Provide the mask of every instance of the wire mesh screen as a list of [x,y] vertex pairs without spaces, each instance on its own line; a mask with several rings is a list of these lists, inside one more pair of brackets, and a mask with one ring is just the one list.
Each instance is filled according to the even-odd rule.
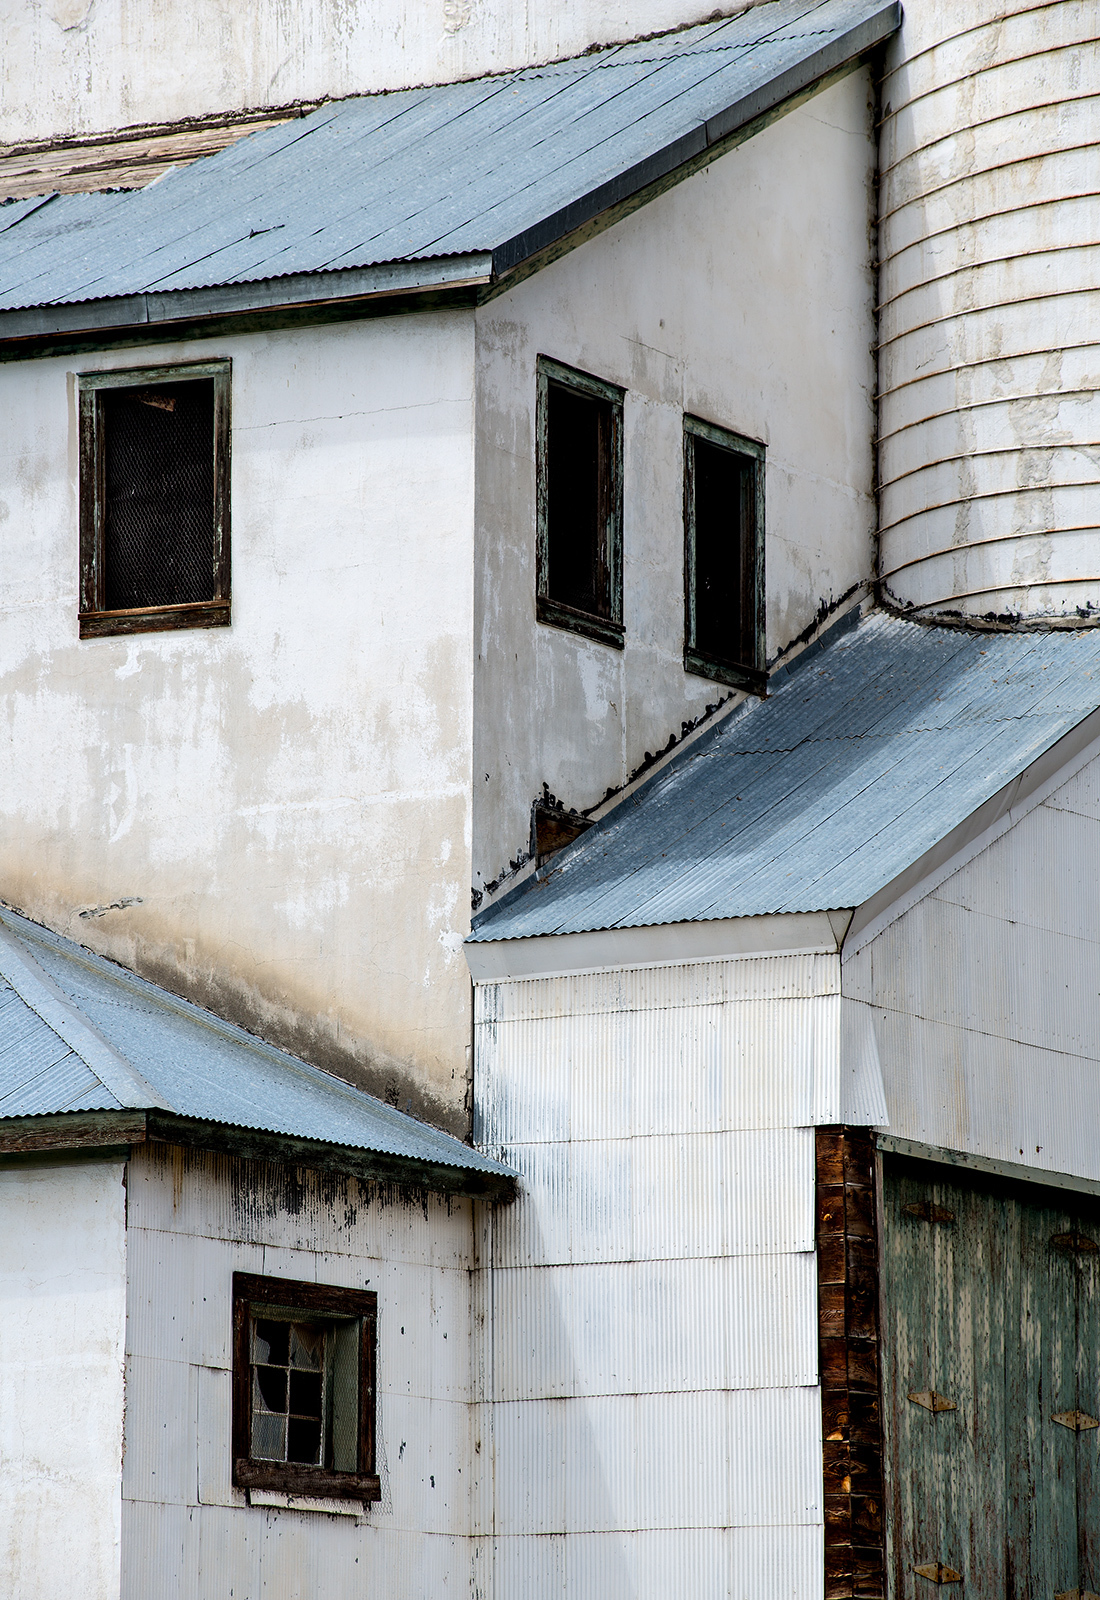
[[104,441],[104,604],[108,611],[210,601],[215,595],[214,381],[210,378],[155,387],[109,390],[101,394]]

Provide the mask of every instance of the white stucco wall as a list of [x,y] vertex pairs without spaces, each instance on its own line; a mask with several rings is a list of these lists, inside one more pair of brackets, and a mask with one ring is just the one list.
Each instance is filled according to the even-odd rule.
[[[130,1164],[126,1446],[122,1530],[122,1596],[131,1600],[171,1593],[198,1600],[265,1595],[272,1600],[357,1600],[365,1594],[408,1600],[470,1594],[473,1516],[479,1502],[482,1453],[475,1448],[470,1309],[471,1202],[403,1194],[385,1187],[159,1146],[138,1147]],[[234,1270],[371,1290],[378,1293],[378,1460],[383,1499],[355,1517],[253,1506],[231,1484],[231,1377],[232,1275]]]
[[844,950],[842,992],[866,1012],[878,1045],[891,1135],[1044,1171],[1100,1179],[1100,994],[1100,911],[1094,889],[1100,857],[1100,757],[1094,755],[1007,828],[876,933]]
[[[687,411],[767,444],[767,652],[771,661],[827,607],[870,579],[872,563],[873,303],[870,246],[875,152],[869,76],[861,70],[829,88],[705,170],[477,312],[477,683],[474,760],[475,888],[496,883],[528,849],[530,809],[545,783],[568,807],[591,808],[729,690],[683,671],[683,414]],[[540,353],[624,386],[624,611],[626,642],[622,652],[535,622],[535,364]]]
[[400,0],[343,0],[338,4],[287,4],[280,0],[257,0],[246,8],[229,0],[142,0],[8,0],[3,9],[5,68],[0,89],[0,141],[10,142],[223,111],[446,81],[579,53],[592,42],[628,39],[708,17],[714,8],[695,0],[582,0],[568,6],[531,7],[522,0],[434,0],[415,8]]
[[[0,723],[10,756],[0,769],[0,896],[38,920],[446,1126],[465,1128],[469,982],[459,946],[469,918],[473,517],[473,314],[457,312],[0,365],[0,518],[5,555],[0,580]],[[74,372],[232,357],[232,628],[78,640],[77,434]]]
[[42,1600],[48,1596],[80,1596],[82,1600],[117,1600],[119,1589],[126,1264],[124,1167],[118,1160],[0,1164],[0,1589],[12,1600]]

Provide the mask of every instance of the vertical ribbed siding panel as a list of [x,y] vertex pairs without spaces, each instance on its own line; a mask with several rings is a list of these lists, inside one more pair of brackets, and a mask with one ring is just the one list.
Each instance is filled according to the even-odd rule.
[[496,1507],[492,1600],[548,1595],[578,1597],[704,1595],[819,1597],[821,1590],[821,1450],[814,1237],[814,1121],[834,1114],[840,1089],[839,959],[792,956],[725,960],[487,985],[477,990],[475,1088],[478,1137],[521,1171],[520,1198],[492,1223],[493,1371]]
[[[820,1531],[790,1526],[772,1529],[682,1530],[615,1534],[505,1538],[495,1540],[496,1584],[492,1600],[636,1600],[671,1600],[682,1596],[712,1600],[820,1600],[823,1584]],[[487,1590],[478,1600],[490,1600]]]
[[878,1039],[892,1135],[1047,1171],[1100,1180],[1100,1150],[1094,1132],[1100,1121],[1100,1017],[1097,996],[1100,961],[1100,906],[1089,864],[1100,852],[1100,762],[1094,761],[844,962],[845,1003],[865,1007]]
[[1079,618],[1100,609],[1100,569],[1096,557],[1098,505],[1096,328],[1100,325],[1100,211],[1094,158],[1100,135],[1100,54],[1094,4],[1073,0],[1037,5],[1031,0],[923,0],[907,9],[901,33],[889,46],[882,98],[880,257],[880,571],[886,596],[927,616]]

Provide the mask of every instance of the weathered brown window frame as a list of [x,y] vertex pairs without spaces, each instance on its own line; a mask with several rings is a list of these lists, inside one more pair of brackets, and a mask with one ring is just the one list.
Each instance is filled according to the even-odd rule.
[[[684,485],[684,668],[691,674],[761,694],[766,689],[765,622],[765,445],[689,414],[683,416]],[[741,524],[748,547],[742,569],[741,608],[751,634],[747,659],[740,660],[703,650],[698,646],[696,624],[696,534],[695,441],[700,439],[729,452],[748,464],[742,491]]]
[[[230,626],[230,396],[231,362],[227,359],[187,364],[78,374],[80,577],[79,631],[81,639],[178,629]],[[209,601],[121,610],[106,610],[104,556],[105,436],[101,395],[111,389],[189,382],[206,377],[214,381],[214,597]]]
[[[373,1502],[381,1498],[380,1480],[376,1471],[376,1386],[377,1296],[374,1292],[240,1273],[233,1273],[233,1351],[232,1482],[239,1488],[273,1490],[297,1495]],[[301,1464],[253,1460],[251,1453],[251,1383],[250,1318],[254,1307],[264,1306],[299,1311],[308,1317],[357,1318],[361,1324],[359,1380],[358,1471],[346,1472]]]
[[[622,563],[623,494],[623,407],[625,391],[618,386],[540,355],[537,367],[536,440],[537,528],[536,553],[536,617],[539,622],[580,634],[621,650],[624,643]],[[602,557],[607,595],[607,615],[601,615],[572,607],[550,596],[549,457],[549,392],[553,385],[603,401],[609,408],[608,440],[601,461],[601,495],[603,519],[603,544]]]

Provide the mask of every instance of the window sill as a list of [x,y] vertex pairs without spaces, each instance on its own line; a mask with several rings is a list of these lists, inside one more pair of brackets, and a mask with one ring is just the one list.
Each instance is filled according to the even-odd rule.
[[270,1490],[252,1489],[248,1491],[249,1505],[256,1507],[350,1517],[361,1523],[367,1521],[367,1515],[363,1502],[342,1500],[331,1497],[300,1495]]
[[228,599],[179,605],[122,610],[81,612],[79,618],[80,639],[172,630],[229,626],[231,622],[231,608]]
[[253,1491],[271,1491],[288,1495],[294,1498],[334,1499],[346,1502],[371,1502],[381,1500],[380,1478],[373,1475],[333,1471],[320,1468],[237,1458],[234,1464],[233,1483],[237,1486]]
[[684,671],[690,674],[703,677],[731,687],[743,689],[763,697],[767,695],[767,673],[763,670],[734,664],[703,656],[689,650],[684,651]]
[[591,638],[596,641],[621,650],[624,644],[625,629],[622,623],[583,612],[544,596],[538,596],[536,607],[537,621]]

